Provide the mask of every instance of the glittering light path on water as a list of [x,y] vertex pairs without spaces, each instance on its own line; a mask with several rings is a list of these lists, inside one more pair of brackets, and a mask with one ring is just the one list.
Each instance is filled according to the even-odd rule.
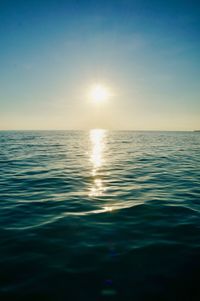
[[105,190],[105,188],[103,184],[103,182],[98,172],[104,162],[103,153],[105,148],[106,130],[100,129],[94,129],[90,131],[90,136],[91,146],[92,148],[91,153],[90,160],[92,164],[92,169],[91,173],[93,178],[93,185],[90,190],[89,196],[98,196],[102,195]]

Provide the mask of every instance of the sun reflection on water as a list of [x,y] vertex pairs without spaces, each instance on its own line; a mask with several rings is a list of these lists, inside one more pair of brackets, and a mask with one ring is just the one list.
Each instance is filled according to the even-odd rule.
[[98,173],[100,168],[104,162],[103,153],[105,148],[105,144],[106,130],[100,129],[94,129],[90,131],[90,136],[91,146],[92,148],[91,153],[90,160],[93,166],[92,169],[92,175],[94,179],[93,181],[93,185],[90,190],[89,196],[98,196],[102,195],[105,190],[102,179]]

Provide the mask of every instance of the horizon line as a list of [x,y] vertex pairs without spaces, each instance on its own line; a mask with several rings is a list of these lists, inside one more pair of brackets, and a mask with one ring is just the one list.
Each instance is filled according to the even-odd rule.
[[179,129],[170,130],[164,129],[166,130],[152,129],[148,129],[150,130],[144,129],[115,129],[97,128],[92,128],[88,129],[0,129],[0,132],[13,131],[26,131],[28,132],[39,131],[37,132],[41,131],[45,132],[46,131],[89,131],[97,129],[105,130],[110,131],[126,131],[143,132],[200,132],[200,130],[196,129],[198,130],[187,129],[189,130],[177,130]]

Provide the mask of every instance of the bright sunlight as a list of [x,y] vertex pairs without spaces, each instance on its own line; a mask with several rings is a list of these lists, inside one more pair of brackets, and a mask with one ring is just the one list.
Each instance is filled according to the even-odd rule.
[[90,98],[92,101],[92,102],[96,103],[100,103],[104,102],[108,100],[110,96],[110,92],[109,91],[105,86],[98,84],[94,85],[91,89],[90,94]]

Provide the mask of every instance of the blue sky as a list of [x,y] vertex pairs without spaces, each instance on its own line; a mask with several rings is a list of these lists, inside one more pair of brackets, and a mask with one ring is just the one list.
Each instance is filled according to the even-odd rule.
[[[200,4],[196,1],[169,1],[91,0],[39,1],[35,0],[23,1],[0,1],[0,129],[87,129],[95,127],[101,127],[114,129],[189,130],[200,128],[200,38]],[[112,90],[113,95],[109,102],[99,109],[87,101],[88,90],[96,82],[104,84]]]

